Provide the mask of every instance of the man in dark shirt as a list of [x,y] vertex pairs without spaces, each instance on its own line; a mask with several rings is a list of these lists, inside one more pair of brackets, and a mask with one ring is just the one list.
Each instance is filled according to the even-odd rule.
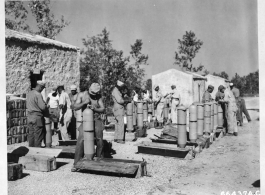
[[211,96],[212,91],[213,93],[214,87],[215,86],[209,85],[207,89],[204,93],[202,99],[202,103],[210,102],[214,100],[213,99]]
[[36,88],[29,92],[26,99],[27,104],[28,116],[27,116],[29,131],[28,139],[29,143],[29,147],[41,147],[41,143],[44,138],[45,134],[44,127],[45,123],[44,122],[44,114],[47,110],[46,104],[45,103],[41,94],[42,91],[45,87],[45,82],[41,81],[37,81],[37,85]]

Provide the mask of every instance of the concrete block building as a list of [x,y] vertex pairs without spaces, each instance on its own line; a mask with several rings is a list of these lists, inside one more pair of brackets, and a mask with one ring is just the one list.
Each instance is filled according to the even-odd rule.
[[74,46],[54,40],[49,39],[41,36],[28,34],[6,29],[5,37],[6,43],[5,47],[6,53],[6,93],[13,94],[21,94],[29,92],[33,88],[35,88],[37,80],[44,80],[47,82],[46,87],[46,92],[50,92],[53,87],[57,87],[59,85],[64,85],[67,91],[72,83],[79,86],[80,80],[80,69],[79,65],[80,51],[78,47]]

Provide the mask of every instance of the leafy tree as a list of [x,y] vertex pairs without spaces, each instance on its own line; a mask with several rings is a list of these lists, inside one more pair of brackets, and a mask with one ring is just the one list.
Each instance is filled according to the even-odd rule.
[[216,76],[218,76],[225,79],[229,80],[229,78],[228,74],[224,71],[220,72],[222,73],[215,73],[214,71],[213,75]]
[[[59,22],[51,12],[49,5],[50,5],[50,0],[40,1],[42,0],[31,0],[25,6],[26,2],[16,1],[5,1],[5,8],[6,20],[5,22],[6,28],[13,30],[27,32],[27,33],[40,35],[51,39],[55,39],[58,34],[70,23],[65,20],[62,15]],[[27,15],[30,10],[36,21],[38,30],[34,32],[27,23]],[[29,10],[26,9],[27,6]]]
[[146,91],[147,89],[151,94],[152,92],[152,80],[151,79],[147,79],[145,87]]
[[137,39],[135,44],[130,46],[132,50],[130,53],[134,61],[131,65],[129,56],[125,57],[123,54],[123,51],[118,51],[113,48],[112,42],[109,38],[109,32],[105,29],[103,29],[102,33],[92,37],[87,37],[87,39],[83,39],[83,43],[86,48],[80,52],[82,56],[80,61],[81,77],[80,87],[82,91],[88,88],[92,82],[99,82],[102,87],[102,94],[104,98],[104,103],[107,108],[113,104],[111,94],[112,90],[116,84],[117,80],[123,81],[127,85],[126,93],[130,94],[130,90],[142,85],[144,74],[144,69],[140,68],[140,65],[147,64],[148,55],[147,57],[141,53],[142,45],[142,41]]
[[195,57],[199,50],[203,44],[204,43],[200,40],[196,38],[195,33],[191,31],[189,32],[186,31],[186,32],[185,36],[184,34],[182,40],[178,39],[179,46],[178,48],[178,52],[175,52],[175,60],[174,64],[180,65],[179,66],[183,69],[188,71],[195,72],[202,71],[204,67],[203,65],[196,67],[193,66],[192,61]]

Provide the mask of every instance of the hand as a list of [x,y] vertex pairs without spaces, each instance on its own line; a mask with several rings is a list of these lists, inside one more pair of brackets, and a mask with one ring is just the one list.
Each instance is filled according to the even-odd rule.
[[95,106],[93,105],[86,105],[92,110],[96,109],[95,108]]

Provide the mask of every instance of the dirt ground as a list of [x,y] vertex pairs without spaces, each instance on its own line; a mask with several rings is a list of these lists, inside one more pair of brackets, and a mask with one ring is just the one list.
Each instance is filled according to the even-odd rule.
[[191,160],[184,160],[168,157],[141,154],[137,154],[137,143],[144,141],[151,141],[150,137],[155,138],[153,134],[159,135],[162,130],[148,129],[148,136],[144,138],[140,138],[135,142],[127,142],[125,145],[113,143],[113,149],[117,152],[112,158],[142,160],[143,157],[147,162],[147,170],[151,177],[144,177],[137,179],[106,176],[77,172],[73,174],[70,170],[73,163],[73,159],[57,159],[58,170],[46,173],[24,170],[24,178],[16,181],[8,181],[8,194],[75,194],[97,194],[101,195],[106,194],[142,194],[155,195],[159,194],[194,195],[220,195],[227,192],[238,194],[247,190],[247,194],[254,193],[261,189],[252,185],[260,179],[260,163],[259,122],[254,120],[250,123],[245,123],[243,127],[239,127],[239,137],[226,136],[210,145],[210,148],[204,150]]

